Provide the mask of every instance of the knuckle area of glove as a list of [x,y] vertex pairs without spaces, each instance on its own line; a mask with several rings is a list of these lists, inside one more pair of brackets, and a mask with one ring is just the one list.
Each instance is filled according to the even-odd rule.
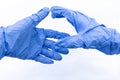
[[31,18],[35,23],[40,21],[40,16],[39,16],[36,14],[32,14],[32,17]]

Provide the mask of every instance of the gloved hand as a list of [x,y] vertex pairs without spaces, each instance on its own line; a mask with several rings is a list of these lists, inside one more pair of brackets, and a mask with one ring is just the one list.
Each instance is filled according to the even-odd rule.
[[47,29],[37,28],[36,29],[37,24],[43,20],[49,13],[49,9],[48,8],[44,8],[39,11],[39,12],[21,20],[12,25],[5,27],[0,27],[0,58],[7,56],[21,59],[34,60],[42,63],[49,64],[53,63],[54,61],[52,60],[61,60],[62,58],[60,54],[59,53],[67,54],[68,53],[68,49],[67,48],[63,48],[54,44],[57,42],[50,40],[46,39],[48,38],[52,38],[59,39],[64,38],[70,35],[60,32]]
[[113,29],[107,28],[102,24],[97,23],[94,19],[87,16],[80,12],[71,10],[69,9],[57,6],[53,6],[51,9],[53,19],[54,18],[65,18],[67,19],[69,23],[71,23],[77,32],[79,34],[71,36],[63,39],[58,42],[57,45],[60,45],[67,48],[83,48],[87,49],[91,48],[92,49],[96,49],[101,51],[105,53],[106,54],[116,54],[120,53],[120,35],[117,31]]

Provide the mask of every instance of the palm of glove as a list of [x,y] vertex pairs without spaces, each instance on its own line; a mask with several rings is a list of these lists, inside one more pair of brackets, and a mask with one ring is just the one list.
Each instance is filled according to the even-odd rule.
[[36,29],[36,25],[41,21],[48,15],[49,11],[49,9],[47,8],[42,8],[38,13],[34,14],[33,15],[19,21],[14,24],[9,26],[4,29],[5,35],[5,39],[6,51],[5,56],[8,56],[23,59],[29,59],[48,64],[53,63],[53,60],[60,60],[62,59],[61,55],[58,54],[60,53],[67,54],[68,52],[69,51],[65,48],[64,48],[57,46],[53,45],[56,43],[53,41],[45,39],[48,38],[54,38],[58,39],[63,38],[70,35],[68,35],[68,34],[55,31],[46,29],[48,30],[37,28]]
[[[38,33],[35,28],[35,24],[34,26],[33,23],[30,22],[32,22],[31,19],[28,18],[27,20],[23,20],[26,22],[21,21],[13,25],[9,26],[5,29],[6,35],[6,42],[8,43],[7,50],[8,50],[6,55],[8,56],[15,57],[19,56],[19,58],[24,59],[34,58],[35,56],[36,55],[41,52],[36,52],[41,50],[38,50],[42,47],[43,43],[42,41],[41,43]],[[34,56],[33,56],[29,54],[34,54]],[[34,53],[31,52],[35,51],[34,52]],[[44,35],[43,38],[44,40]],[[40,43],[37,43],[38,42]],[[23,55],[25,56],[22,56]]]

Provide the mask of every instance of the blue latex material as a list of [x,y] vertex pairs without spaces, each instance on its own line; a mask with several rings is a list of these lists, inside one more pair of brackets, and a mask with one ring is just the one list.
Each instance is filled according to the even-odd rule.
[[63,48],[54,44],[57,42],[50,40],[46,39],[48,38],[52,38],[59,39],[64,38],[70,35],[68,35],[68,34],[56,31],[55,31],[48,29],[36,28],[37,24],[43,20],[49,13],[49,8],[48,8],[44,7],[46,8],[41,9],[38,13],[34,14],[31,16],[25,18],[19,21],[12,25],[10,25],[6,27],[0,27],[0,58],[7,56],[21,59],[26,60],[34,60],[43,63],[47,64],[51,64],[55,61],[52,60],[61,60],[62,58],[60,54],[58,53],[66,54],[68,53],[68,49],[67,48]]
[[69,9],[58,6],[53,6],[51,9],[53,19],[54,18],[66,18],[68,22],[72,24],[78,34],[76,35],[71,36],[63,39],[58,42],[57,45],[60,45],[67,48],[83,48],[87,49],[91,48],[92,49],[96,49],[101,51],[106,54],[112,55],[113,54],[119,54],[120,52],[120,35],[116,30],[108,28],[106,28],[106,26],[102,24],[97,23],[95,20],[96,19],[91,18],[88,16],[80,12],[71,10]]

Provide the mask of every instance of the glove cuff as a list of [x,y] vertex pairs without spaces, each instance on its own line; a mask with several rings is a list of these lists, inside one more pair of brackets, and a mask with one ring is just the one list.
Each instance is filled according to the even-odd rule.
[[2,59],[5,55],[5,53],[7,49],[6,48],[5,35],[4,28],[2,27],[0,27],[0,59]]

